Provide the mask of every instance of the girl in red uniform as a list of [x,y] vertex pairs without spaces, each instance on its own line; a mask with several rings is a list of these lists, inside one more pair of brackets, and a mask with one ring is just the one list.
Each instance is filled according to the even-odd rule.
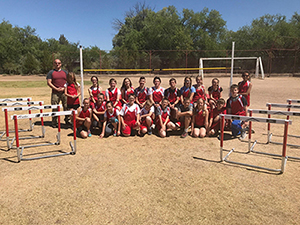
[[140,110],[139,106],[135,103],[134,104],[135,98],[134,94],[130,94],[129,97],[129,102],[128,104],[124,104],[120,112],[121,118],[122,132],[125,137],[129,137],[133,130],[138,130],[140,127]]
[[153,124],[152,116],[154,113],[154,107],[151,101],[149,100],[147,100],[144,105],[145,106],[141,109],[140,116],[140,134],[143,135],[148,131],[148,134],[151,135],[152,133],[152,129],[151,125]]
[[122,96],[121,100],[122,104],[128,104],[128,98],[130,94],[134,94],[134,88],[132,87],[132,83],[130,79],[126,77],[125,79],[124,77],[123,83],[121,89],[121,98]]
[[120,118],[119,111],[115,108],[113,108],[113,105],[111,101],[107,101],[106,104],[106,110],[104,114],[104,120],[102,128],[102,132],[99,137],[100,138],[107,137],[113,134],[115,136],[119,136],[120,134]]
[[96,76],[92,76],[91,79],[92,85],[88,90],[88,91],[90,98],[90,102],[91,108],[94,108],[95,105],[97,100],[97,96],[100,92],[101,94],[101,88],[99,86],[98,78]]
[[139,80],[139,87],[136,88],[134,92],[136,99],[135,98],[136,103],[141,107],[139,108],[143,108],[145,103],[148,98],[150,94],[149,88],[145,87],[146,78],[142,76]]
[[104,100],[104,95],[103,93],[99,93],[97,96],[97,101],[93,110],[93,117],[92,126],[93,128],[98,127],[101,129],[104,121],[104,114],[106,110],[106,102]]
[[239,94],[245,97],[247,101],[248,105],[247,103],[248,108],[250,105],[250,94],[252,87],[252,83],[250,81],[250,73],[247,71],[243,72],[242,75],[243,81],[239,82],[238,84]]
[[212,87],[211,85],[208,89],[209,95],[209,102],[211,109],[214,109],[216,106],[216,102],[217,104],[218,99],[222,98],[222,91],[223,91],[222,87],[219,86],[219,80],[217,78],[213,78],[212,81]]
[[210,112],[209,121],[208,136],[212,136],[217,135],[219,130],[220,130],[220,119],[219,115],[222,114],[226,114],[225,100],[222,98],[221,98],[217,100],[216,107]]
[[194,111],[191,124],[191,129],[192,131],[191,135],[194,137],[200,137],[202,138],[206,136],[206,131],[208,127],[208,118],[209,114],[208,111],[205,106],[205,101],[201,98],[199,98],[197,102],[197,105]]
[[162,101],[162,102],[161,106],[158,107],[156,111],[157,116],[156,117],[156,125],[158,132],[159,136],[163,138],[166,137],[167,128],[168,129],[176,130],[176,127],[174,123],[170,121],[170,110],[169,103],[168,99],[164,98]]
[[91,137],[91,133],[90,129],[91,123],[92,113],[92,109],[89,107],[90,103],[89,99],[87,98],[86,97],[83,101],[83,107],[78,108],[77,111],[76,120],[77,134],[79,135],[83,138]]
[[113,107],[118,109],[119,110],[120,110],[122,106],[121,103],[120,98],[121,100],[121,91],[116,87],[117,81],[113,78],[112,77],[109,81],[109,83],[110,87],[107,89],[105,93],[107,101],[112,101],[113,105]]
[[67,97],[67,106],[68,110],[75,109],[73,110],[77,110],[77,109],[80,105],[79,97],[81,93],[80,90],[80,84],[76,82],[76,78],[74,73],[73,72],[69,72],[67,76],[67,83],[64,85],[65,89],[65,94]]
[[199,98],[201,98],[206,101],[207,99],[206,100],[205,86],[203,84],[202,76],[198,75],[196,78],[196,84],[192,86],[194,86],[196,92],[194,93],[192,101],[194,104],[195,107],[197,102]]

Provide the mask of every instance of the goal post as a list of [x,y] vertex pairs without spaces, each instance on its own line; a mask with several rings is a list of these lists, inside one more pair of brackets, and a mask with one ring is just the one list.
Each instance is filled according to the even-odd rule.
[[[234,60],[256,60],[255,73],[255,78],[258,78],[259,76],[259,72],[260,70],[261,78],[264,79],[264,71],[262,63],[261,57],[234,57]],[[204,75],[203,70],[205,70],[204,63],[204,61],[215,60],[213,61],[222,60],[230,60],[233,58],[229,57],[221,57],[217,58],[200,58],[199,61],[199,75],[203,77],[201,78],[204,78]]]

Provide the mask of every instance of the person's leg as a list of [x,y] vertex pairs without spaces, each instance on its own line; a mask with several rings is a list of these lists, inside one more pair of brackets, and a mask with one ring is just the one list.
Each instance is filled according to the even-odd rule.
[[194,128],[193,133],[193,137],[198,137],[200,133],[200,129],[198,128]]
[[233,136],[237,136],[237,135],[241,134],[242,127],[241,126],[241,121],[239,120],[233,120],[231,124],[231,128],[232,134]]
[[[62,102],[63,110],[66,111],[67,109],[67,98],[64,93],[60,93],[59,97],[61,102]],[[70,116],[65,116],[64,120],[66,124],[68,124],[70,120]]]
[[103,136],[108,137],[114,133],[114,127],[111,123],[107,123],[106,127],[105,128],[105,135]]
[[204,138],[206,135],[206,130],[203,126],[202,128],[201,126],[199,136],[200,138]]
[[167,129],[175,130],[176,129],[176,125],[172,122],[170,121],[167,125]]
[[[51,105],[58,105],[59,103],[59,97],[57,93],[52,93],[51,96]],[[52,117],[52,126],[57,126],[57,117]],[[53,109],[52,112],[56,112],[57,110],[58,109]]]
[[159,136],[163,138],[166,137],[166,132],[162,127],[159,131]]

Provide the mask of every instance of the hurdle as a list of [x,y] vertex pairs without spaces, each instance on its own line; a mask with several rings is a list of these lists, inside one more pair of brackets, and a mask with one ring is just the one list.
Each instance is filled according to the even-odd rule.
[[30,97],[19,97],[17,98],[10,98],[0,99],[0,102],[14,102],[17,101],[15,102],[22,101],[32,101],[32,98]]
[[293,99],[289,99],[288,98],[287,103],[291,104],[292,103],[300,103],[300,100]]
[[[5,123],[6,129],[5,133],[6,133],[7,146],[8,150],[14,147],[12,146],[15,140],[15,136],[11,139],[10,140],[9,133],[16,132],[13,130],[9,130],[8,119],[8,112],[13,111],[21,111],[28,110],[29,112],[29,114],[31,114],[31,110],[40,110],[40,113],[43,113],[43,109],[58,109],[59,112],[62,106],[60,105],[48,105],[42,106],[42,102],[40,102],[40,106],[33,106],[21,107],[3,108],[2,111],[4,111],[5,115]],[[41,116],[42,134],[39,136],[33,136],[21,137],[18,139],[27,139],[40,138],[44,138],[45,136],[45,132],[43,116],[42,118]],[[31,131],[33,130],[33,126],[31,121],[30,128],[25,131]],[[24,132],[24,130],[19,130],[19,132]]]
[[[259,169],[275,172],[283,173],[284,172],[287,159],[286,152],[287,135],[288,131],[288,125],[292,124],[292,120],[275,119],[263,118],[259,117],[228,115],[220,114],[221,120],[221,128],[220,149],[220,160],[226,162],[230,163],[254,168]],[[284,124],[284,135],[282,152],[281,157],[281,167],[280,169],[276,169],[265,167],[249,164],[233,161],[228,160],[229,155],[234,152],[235,148],[231,149],[224,158],[223,155],[224,129],[225,119],[239,120],[247,122],[249,122],[249,130],[251,131],[252,129],[252,122],[274,123],[279,124]],[[248,147],[248,153],[253,152],[254,146],[256,145],[257,141],[256,141],[251,145],[251,134],[252,132],[249,132]]]
[[[53,157],[67,155],[71,154],[72,155],[76,154],[76,117],[77,111],[73,110],[74,111],[65,111],[55,112],[45,113],[31,114],[15,115],[11,116],[11,119],[14,120],[14,127],[16,139],[16,144],[18,163],[22,160],[33,160],[37,159]],[[38,118],[42,118],[45,117],[58,117],[58,132],[56,136],[57,139],[56,142],[51,143],[47,143],[32,145],[26,145],[20,146],[20,142],[18,128],[18,120],[21,119]],[[23,152],[25,148],[39,147],[44,146],[56,145],[60,145],[61,141],[61,137],[60,133],[61,131],[60,116],[64,116],[66,115],[72,115],[73,117],[73,139],[74,143],[73,145],[71,140],[70,143],[71,151],[58,154],[50,155],[46,155],[37,157],[25,158],[23,156]]]
[[[294,100],[290,99],[286,101],[290,104],[283,104],[271,103],[267,103],[266,106],[267,106],[269,111],[270,111],[272,107],[285,108],[289,111],[293,108],[294,109],[300,109],[300,105],[293,105],[290,103],[295,102],[299,100]],[[272,142],[271,140],[272,134],[270,133],[271,127],[270,123],[269,125],[268,123],[268,131],[269,143],[278,144],[282,144],[277,142]],[[300,138],[300,136],[289,134],[288,135],[288,136],[298,138]],[[287,115],[287,119],[289,119],[289,116],[298,116],[297,113],[298,112],[293,112],[297,114],[293,115]],[[287,144],[288,146],[299,147],[300,147],[300,145],[297,145]],[[268,118],[271,118],[271,114],[268,114]]]
[[[28,106],[35,105],[40,104],[38,105],[44,104],[44,101],[28,101],[26,102],[14,102],[4,103],[0,103],[0,107],[2,107],[7,106],[5,107],[12,106]],[[31,131],[33,128],[32,120],[30,118],[29,120],[29,129],[18,130],[20,131],[18,132],[24,132]],[[4,131],[0,131],[0,140],[3,141],[2,138],[6,132],[6,130]],[[7,118],[4,119],[8,121],[8,116]],[[14,132],[15,131],[11,131],[10,133]],[[31,113],[31,111],[28,112]]]

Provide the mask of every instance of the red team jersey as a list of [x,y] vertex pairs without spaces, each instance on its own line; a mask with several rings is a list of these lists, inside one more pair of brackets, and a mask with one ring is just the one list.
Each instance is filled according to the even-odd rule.
[[91,86],[90,89],[90,91],[92,95],[94,100],[97,101],[97,96],[100,92],[101,94],[101,90],[100,87],[95,87]]
[[[161,128],[160,120],[159,117],[158,117],[160,115],[161,115],[162,121],[164,124],[168,116],[170,116],[170,109],[171,108],[167,107],[164,109],[163,110],[161,106],[160,105],[157,109],[157,113],[156,114],[158,115],[156,118],[156,125],[158,130],[162,129]],[[168,119],[167,124],[170,122],[170,119]]]
[[104,101],[100,104],[102,105],[98,105],[96,102],[95,107],[95,108],[97,112],[102,112],[106,110],[106,102]]
[[[222,107],[219,111],[217,108],[217,107],[213,109],[210,113],[210,118],[214,119],[215,118],[219,115],[222,114],[226,114],[226,107]],[[216,122],[217,123],[213,122],[213,124],[212,122],[211,129],[219,130],[220,128],[220,121]]]
[[[85,118],[89,117],[90,119],[91,112],[91,108],[89,108],[85,111],[84,112],[83,107],[81,107],[80,112],[78,116],[80,118]],[[76,127],[78,127],[83,124],[83,121],[76,120]]]
[[197,111],[199,110],[197,110],[194,120],[194,124],[199,127],[204,126],[205,124],[205,115],[203,115],[203,110]]
[[[78,94],[77,89],[78,88],[76,88],[74,83],[72,84],[66,83],[65,86],[67,88],[67,92],[68,94],[73,96]],[[77,98],[75,98],[67,97],[67,104],[70,105],[76,105],[80,104],[78,96]],[[79,86],[81,86],[78,83],[76,84]]]
[[104,114],[104,117],[108,123],[110,120],[110,119],[114,117],[115,118],[117,118],[119,114],[119,111],[115,108],[113,108],[113,111],[111,115],[107,110]]
[[164,97],[168,99],[171,104],[174,104],[176,101],[178,97],[180,97],[181,94],[179,89],[177,88],[173,89],[169,88],[167,88],[164,93]]
[[134,94],[134,89],[132,86],[129,91],[127,90],[122,89],[124,90],[123,94],[124,92],[124,96],[121,97],[126,101],[128,101],[128,99],[130,94]]
[[231,97],[227,100],[227,108],[231,108],[231,114],[233,115],[237,115],[246,116],[246,112],[243,107],[247,105],[247,102],[245,98],[241,95],[240,95],[235,98]]
[[[113,104],[115,104],[118,95],[121,95],[121,93],[119,89],[117,88],[116,88],[112,90],[109,88],[108,88],[105,93],[105,94],[110,101],[112,101]],[[115,105],[121,107],[121,104],[120,99],[118,103],[119,104]]]
[[195,95],[194,93],[193,100],[191,101],[195,102],[199,101],[197,100],[201,98],[204,100],[205,100],[205,90],[203,85],[200,86],[198,90],[197,85],[194,85],[194,87],[196,90]]
[[154,87],[151,88],[151,93],[153,96],[153,100],[156,104],[161,102],[164,96],[164,93],[165,89],[161,87],[158,89],[157,89]]
[[[246,93],[249,87],[250,83],[250,81],[245,81],[247,82],[242,81],[238,83],[239,94],[240,93]],[[248,104],[246,105],[249,106],[250,104],[250,93],[246,96],[245,97],[246,99]]]
[[141,104],[145,102],[150,93],[148,88],[144,87],[142,90],[140,87],[137,87],[134,92],[136,96],[138,99],[139,103],[141,103]]
[[220,99],[220,94],[223,90],[222,87],[217,86],[219,87],[215,90],[214,91],[213,86],[210,86],[208,89],[210,95],[212,95],[212,97],[216,100]]

